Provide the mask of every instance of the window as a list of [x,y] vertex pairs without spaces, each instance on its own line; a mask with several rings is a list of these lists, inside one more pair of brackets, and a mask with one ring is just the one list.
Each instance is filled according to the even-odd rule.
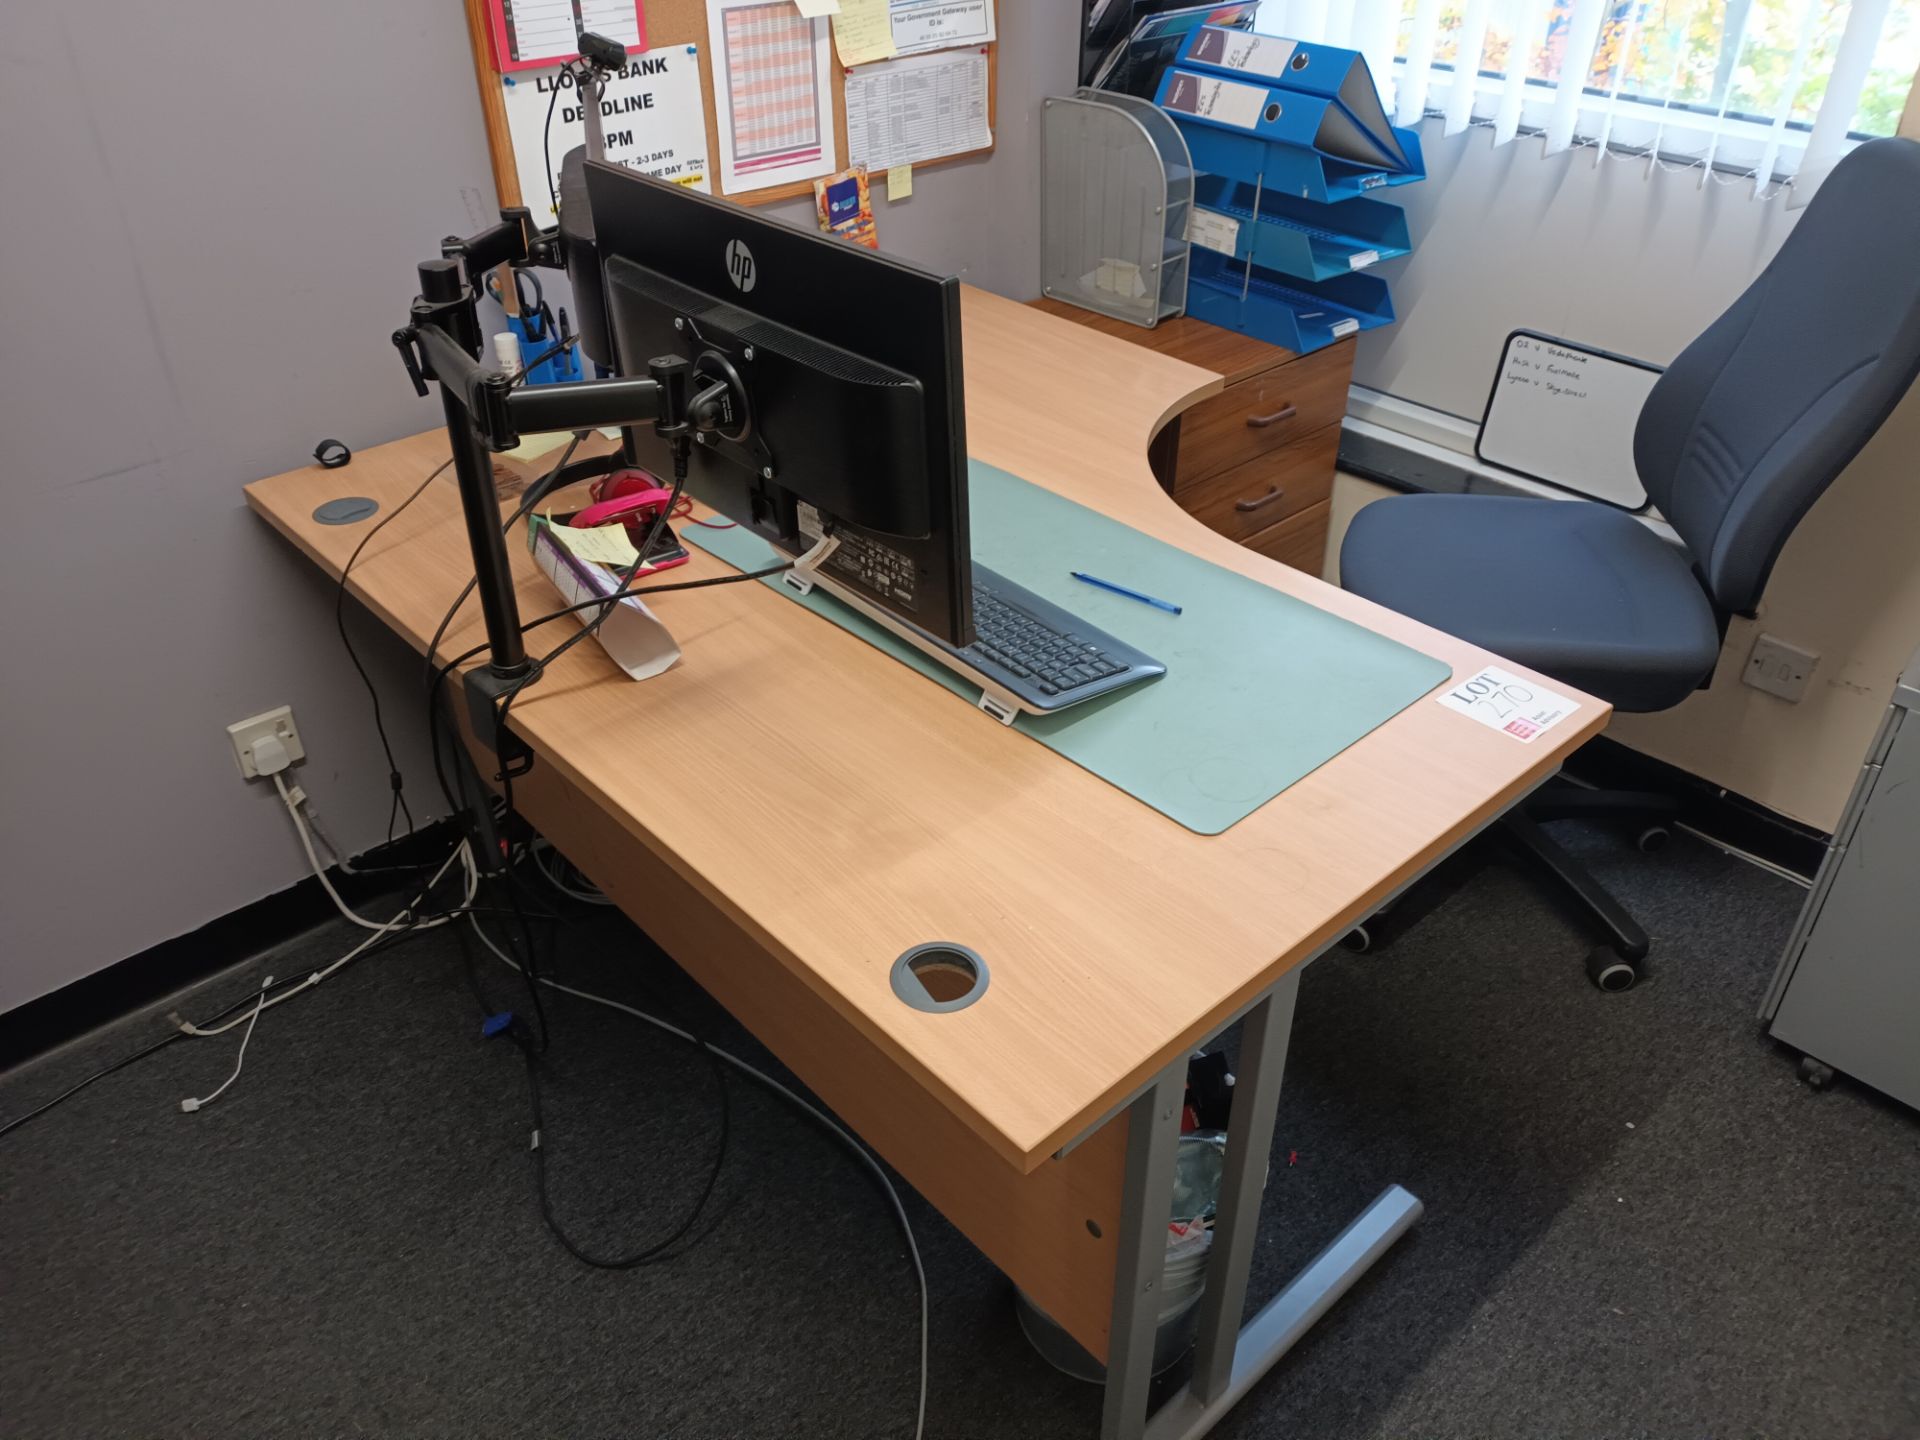
[[1265,0],[1257,22],[1260,30],[1363,49],[1401,124],[1412,124],[1431,108],[1444,115],[1448,134],[1476,122],[1492,124],[1497,145],[1523,131],[1544,133],[1548,153],[1580,144],[1753,175],[1758,189],[1800,173],[1802,196],[1853,143],[1895,132],[1920,65],[1920,7],[1911,0],[1350,0]]

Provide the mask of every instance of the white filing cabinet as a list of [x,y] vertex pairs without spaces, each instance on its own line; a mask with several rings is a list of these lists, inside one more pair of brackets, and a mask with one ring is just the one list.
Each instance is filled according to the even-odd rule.
[[1920,1109],[1920,655],[1914,657],[1901,679],[1761,1009],[1771,1035],[1807,1053],[1803,1074],[1818,1084],[1827,1078],[1825,1067],[1842,1072],[1909,1105]]

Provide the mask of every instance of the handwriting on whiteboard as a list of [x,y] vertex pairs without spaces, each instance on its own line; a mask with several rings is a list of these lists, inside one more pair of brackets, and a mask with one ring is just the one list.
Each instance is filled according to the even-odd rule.
[[1586,368],[1594,359],[1591,355],[1560,345],[1518,334],[1510,345],[1503,385],[1528,387],[1547,396],[1572,400],[1587,399]]

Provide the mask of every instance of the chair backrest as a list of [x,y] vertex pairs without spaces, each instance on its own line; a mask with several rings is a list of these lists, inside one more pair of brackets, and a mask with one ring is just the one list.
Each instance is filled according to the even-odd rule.
[[1885,138],[1860,145],[1830,173],[1769,266],[1729,309],[1682,352],[1653,386],[1633,436],[1636,467],[1647,493],[1685,541],[1715,602],[1724,612],[1751,613],[1776,558],[1799,519],[1877,430],[1920,372],[1920,142]]

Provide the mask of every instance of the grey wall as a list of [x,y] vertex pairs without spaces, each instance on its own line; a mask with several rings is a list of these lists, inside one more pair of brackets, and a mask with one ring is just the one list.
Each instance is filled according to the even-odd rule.
[[1439,121],[1427,120],[1420,131],[1430,178],[1390,194],[1408,213],[1416,247],[1413,255],[1386,268],[1400,322],[1362,337],[1356,361],[1356,381],[1476,421],[1483,411],[1501,346],[1512,328],[1528,327],[1664,365],[1745,289],[1783,242],[1796,217],[1780,198],[1754,200],[1749,183],[1701,182],[1699,170],[1648,172],[1643,161],[1597,157],[1590,147],[1543,158],[1542,139],[1523,137],[1496,149],[1485,126],[1445,138]]
[[[363,447],[432,427],[437,406],[412,396],[387,340],[412,292],[412,267],[444,234],[474,228],[494,201],[460,8],[450,0],[347,0],[308,6],[65,0],[59,6],[0,6],[0,289],[7,321],[0,365],[1,483],[9,544],[0,587],[8,677],[0,713],[0,811],[7,821],[0,879],[0,1009],[7,1009],[298,881],[305,865],[272,791],[240,781],[223,731],[226,723],[280,702],[294,705],[311,758],[298,777],[349,850],[383,838],[388,792],[364,697],[332,632],[331,589],[243,507],[241,485],[299,464],[323,434]],[[1078,6],[1003,4],[998,149],[992,157],[923,172],[913,199],[879,209],[885,247],[1020,298],[1037,289],[1037,100],[1071,86]],[[385,693],[417,815],[434,811],[408,653],[358,614],[370,668]]]

